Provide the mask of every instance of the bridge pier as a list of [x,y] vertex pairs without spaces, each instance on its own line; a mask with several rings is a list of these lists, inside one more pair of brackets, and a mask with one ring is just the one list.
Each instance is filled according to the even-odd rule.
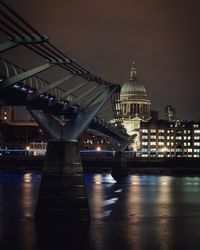
[[124,152],[125,150],[132,141],[134,140],[135,136],[136,135],[133,135],[127,140],[123,143],[119,144],[113,141],[113,140],[111,141],[115,150],[114,161],[114,166],[111,173],[112,177],[117,181],[121,181],[124,178],[128,176],[129,172],[127,165],[127,162],[124,156]]
[[34,119],[36,120],[48,139],[48,144],[44,169],[44,173],[43,173],[36,212],[36,217],[38,221],[42,220],[58,222],[71,221],[89,221],[89,209],[85,183],[82,169],[79,146],[77,141],[80,136],[85,130],[100,110],[117,88],[112,86],[106,88],[92,100],[90,100],[86,107],[80,112],[67,119],[61,123],[58,118],[53,115],[42,110],[29,110]]
[[52,141],[54,140],[48,142],[47,152],[40,188],[38,197],[38,201],[36,211],[36,217],[37,221],[59,222],[80,221],[89,221],[89,208],[86,189],[84,179],[81,162],[79,146],[77,141]]
[[127,163],[125,159],[123,153],[125,152],[121,151],[116,151],[114,157],[114,167],[112,169],[111,174],[113,178],[117,181],[119,181],[124,178],[128,176],[129,172],[128,168],[127,167]]

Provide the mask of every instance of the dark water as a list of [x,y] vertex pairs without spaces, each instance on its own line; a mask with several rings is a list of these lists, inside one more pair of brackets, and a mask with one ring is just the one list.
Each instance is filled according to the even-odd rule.
[[66,225],[66,229],[46,226],[39,228],[34,221],[34,214],[41,175],[29,173],[23,174],[10,174],[0,173],[0,249],[26,249],[30,250],[43,249],[111,249],[134,249],[138,250],[143,249],[162,249],[166,250],[177,249],[200,249],[200,177],[180,177],[158,176],[130,176],[121,183],[116,183],[109,174],[88,174],[85,176],[86,180],[91,214],[91,221],[90,225]]

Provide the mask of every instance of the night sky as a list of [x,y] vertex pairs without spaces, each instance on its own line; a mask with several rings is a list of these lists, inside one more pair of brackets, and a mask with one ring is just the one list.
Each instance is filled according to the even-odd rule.
[[146,88],[148,96],[152,103],[152,109],[159,111],[160,117],[163,117],[164,111],[164,107],[169,104],[173,105],[176,109],[177,113],[177,118],[186,119],[200,120],[199,96],[200,88],[200,28],[199,1],[195,0],[186,1],[170,0],[122,0],[124,1],[104,0],[99,1],[91,0],[60,0],[56,1],[50,0],[36,0],[32,1],[22,0],[8,0],[7,3],[23,16],[37,29],[42,33],[47,35],[51,38],[51,42],[61,49],[78,62],[88,68],[97,75],[107,80],[121,84],[129,79],[129,73],[132,61],[135,61],[138,69],[138,81],[144,84]]

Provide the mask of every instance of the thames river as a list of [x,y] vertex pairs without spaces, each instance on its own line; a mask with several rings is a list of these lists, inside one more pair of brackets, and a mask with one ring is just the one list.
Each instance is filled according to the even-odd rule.
[[57,250],[62,249],[90,249],[103,250],[116,249],[125,250],[134,249],[138,250],[147,249],[181,250],[200,249],[200,177],[196,176],[192,177],[152,176],[154,175],[143,176],[131,175],[119,183],[114,180],[110,174],[86,174],[85,177],[90,207],[91,221],[89,225],[75,224],[66,225],[66,228],[44,226],[40,228],[35,224],[34,215],[38,192],[41,178],[41,174],[31,173],[0,173],[0,249],[17,249],[24,250],[53,249]]

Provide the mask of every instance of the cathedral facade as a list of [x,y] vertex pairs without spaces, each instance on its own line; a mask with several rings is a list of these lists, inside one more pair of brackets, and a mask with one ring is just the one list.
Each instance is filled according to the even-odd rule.
[[122,89],[121,87],[120,99],[122,114],[123,125],[129,135],[136,135],[136,137],[132,146],[133,150],[138,150],[140,147],[140,133],[141,121],[142,121],[146,122],[150,120],[150,109],[151,103],[147,96],[146,90],[143,84],[139,83],[137,77],[137,73],[135,63],[133,63],[131,68],[129,80],[123,84]]

